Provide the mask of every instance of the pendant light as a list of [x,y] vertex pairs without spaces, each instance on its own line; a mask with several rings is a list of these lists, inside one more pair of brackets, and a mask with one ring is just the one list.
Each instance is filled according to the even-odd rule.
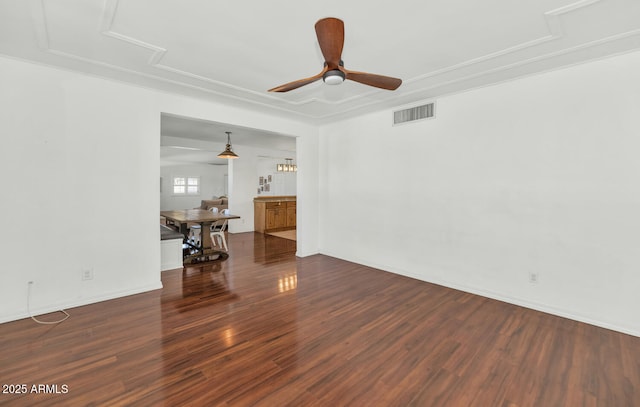
[[297,165],[296,165],[292,163],[293,159],[289,158],[285,158],[286,163],[282,164],[277,164],[277,171],[280,172],[297,172]]
[[230,140],[230,136],[231,132],[224,132],[226,133],[228,138],[225,150],[217,156],[217,157],[225,159],[235,159],[240,157],[232,151],[231,143]]

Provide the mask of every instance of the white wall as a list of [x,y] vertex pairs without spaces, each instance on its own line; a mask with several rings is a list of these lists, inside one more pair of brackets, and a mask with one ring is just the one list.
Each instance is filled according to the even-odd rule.
[[321,190],[319,186],[320,178],[320,154],[319,131],[314,134],[308,134],[304,137],[300,137],[296,139],[297,164],[298,168],[296,179],[297,184],[296,189],[297,203],[296,207],[297,217],[296,231],[297,235],[297,256],[306,256],[318,254],[320,245],[320,204]]
[[[162,183],[160,198],[160,204],[161,210],[188,209],[200,206],[201,200],[225,195],[225,183],[227,182],[228,166],[224,165],[194,164],[189,165],[178,165],[162,166],[160,172]],[[174,176],[193,176],[200,177],[201,188],[199,195],[173,195],[172,181]]]
[[[323,253],[421,279],[531,307],[640,336],[640,294],[640,255],[638,234],[640,223],[640,53],[634,53],[438,99],[435,119],[392,127],[390,110],[325,126],[320,130],[320,248]],[[529,273],[538,273],[539,283],[530,284]]]
[[[255,180],[256,196],[296,196],[296,172],[278,172],[276,168],[278,164],[285,163],[284,158],[273,158],[259,157]],[[270,175],[272,180],[269,184],[269,191],[258,191],[260,186],[259,179],[262,175],[266,181]]]
[[[34,311],[51,310],[158,288],[161,286],[158,217],[159,165],[159,143],[160,117],[153,95],[138,88],[100,81],[89,77],[0,58],[0,126],[2,133],[0,156],[0,172],[5,180],[10,180],[0,199],[0,213],[4,214],[0,251],[2,262],[0,290],[0,322],[27,316],[27,281],[34,281],[31,305]],[[93,269],[94,280],[80,281],[83,269]]]
[[[224,105],[150,90],[139,87],[0,57],[0,129],[2,133],[0,155],[0,170],[5,180],[10,180],[0,199],[0,213],[5,215],[0,242],[0,322],[27,317],[27,281],[33,281],[32,310],[37,313],[104,300],[160,287],[159,190],[160,166],[160,116],[162,112],[255,128],[317,140],[317,128],[257,112],[250,112]],[[302,222],[307,224],[305,235],[299,235],[309,254],[317,252],[315,222]],[[312,203],[317,201],[316,182],[312,179],[297,192]],[[93,269],[94,280],[80,281],[83,269]],[[303,156],[313,157],[316,151],[300,151]]]

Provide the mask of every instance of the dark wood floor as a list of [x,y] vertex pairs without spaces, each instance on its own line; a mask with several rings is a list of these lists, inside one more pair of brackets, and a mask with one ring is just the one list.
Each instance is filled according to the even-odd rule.
[[70,319],[56,326],[41,326],[28,319],[0,325],[0,384],[55,385],[60,394],[0,395],[0,405],[201,406],[472,406],[491,407],[542,406],[640,406],[640,339],[611,331],[318,255],[297,260],[294,241],[256,233],[229,235],[230,258],[219,267],[164,272],[162,290],[72,309]]

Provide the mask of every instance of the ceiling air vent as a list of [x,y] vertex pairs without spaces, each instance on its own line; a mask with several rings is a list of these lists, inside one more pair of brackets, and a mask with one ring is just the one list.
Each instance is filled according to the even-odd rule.
[[394,125],[400,124],[423,119],[430,118],[434,117],[434,103],[430,103],[425,105],[419,106],[397,111],[394,112]]

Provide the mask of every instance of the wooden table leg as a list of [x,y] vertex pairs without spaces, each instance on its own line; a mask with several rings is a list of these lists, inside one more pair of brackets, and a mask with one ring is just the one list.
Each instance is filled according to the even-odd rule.
[[212,222],[202,222],[204,223],[200,223],[201,227],[201,242],[202,250],[209,249],[213,248],[213,244],[211,238],[210,233]]
[[187,223],[180,223],[180,233],[183,234],[185,240],[189,239],[188,238],[188,230]]

